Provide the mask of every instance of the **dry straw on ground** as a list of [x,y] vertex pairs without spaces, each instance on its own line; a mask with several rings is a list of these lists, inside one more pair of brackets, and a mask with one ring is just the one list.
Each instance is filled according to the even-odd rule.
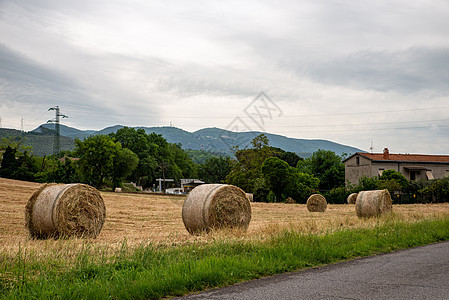
[[[292,230],[307,234],[318,234],[335,230],[357,228],[372,228],[391,217],[365,219],[357,217],[353,206],[344,204],[329,204],[325,213],[310,213],[304,204],[267,203],[259,202],[251,203],[251,221],[247,231],[231,230],[214,231],[206,235],[191,235],[186,231],[182,218],[182,207],[185,196],[101,192],[107,209],[107,217],[100,234],[96,239],[86,240],[75,237],[61,240],[48,239],[44,240],[30,239],[24,220],[24,208],[31,195],[40,188],[41,184],[0,178],[0,257],[0,261],[5,257],[15,257],[20,249],[26,249],[27,253],[33,252],[39,255],[68,255],[74,251],[80,249],[88,243],[101,249],[116,249],[121,248],[125,239],[128,247],[135,247],[148,242],[166,245],[174,245],[199,241],[206,242],[219,238],[227,238],[231,235],[247,240],[269,239],[272,235],[276,235],[285,230]],[[444,218],[449,218],[449,203],[440,203],[436,204],[418,204],[394,205],[394,213],[390,216],[405,222],[414,222],[424,219],[439,217]]]
[[251,219],[251,205],[244,191],[235,186],[220,184],[205,184],[197,187],[190,192],[184,203],[182,210],[182,216],[185,227],[191,233],[196,233],[217,228],[229,228],[238,227],[246,230]]
[[320,194],[314,194],[310,196],[307,201],[307,208],[309,211],[310,212],[324,212],[327,208],[327,202],[324,196]]
[[93,187],[83,184],[45,184],[31,196],[26,205],[25,214],[26,225],[32,237],[37,238],[62,237],[60,236],[68,237],[73,236],[95,238],[100,232],[105,221],[106,213],[106,209],[103,199],[98,191]]
[[379,216],[391,212],[392,208],[392,202],[390,194],[387,189],[382,190],[364,191],[359,192],[357,198],[355,208],[357,216],[360,218],[378,217]]
[[348,196],[347,201],[347,203],[350,204],[355,204],[356,202],[357,197],[358,193],[352,193]]

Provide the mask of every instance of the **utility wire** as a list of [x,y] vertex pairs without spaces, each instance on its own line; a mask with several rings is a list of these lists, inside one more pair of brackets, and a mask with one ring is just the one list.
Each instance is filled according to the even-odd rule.
[[415,123],[436,122],[445,122],[449,121],[449,119],[440,119],[436,120],[419,120],[407,121],[387,122],[365,123],[359,123],[337,124],[315,125],[267,125],[264,127],[287,127],[291,128],[292,127],[296,128],[319,127],[332,127],[339,126],[343,127],[352,126],[364,126],[381,125],[385,125],[404,124]]
[[[310,114],[288,115],[282,115],[282,118],[315,117],[320,117],[353,115],[378,114],[386,113],[409,112],[417,111],[436,110],[449,109],[449,106],[444,106],[440,107],[415,108],[407,109],[388,110],[374,111],[352,112],[339,113],[319,114]],[[163,115],[165,116],[157,115],[133,114],[123,114],[115,113],[99,112],[92,111],[89,107],[84,110],[83,109],[79,112],[84,112],[88,111],[89,114],[98,115],[118,116],[125,117],[132,117],[155,118],[160,118],[162,117],[172,119],[212,119],[232,119],[238,116],[237,115],[231,116],[210,116],[212,115],[204,116],[185,116]],[[242,114],[239,114],[238,118],[244,119],[248,119],[252,117],[246,116]],[[73,107],[76,107],[76,105],[69,105]]]
[[[416,129],[429,129],[433,126],[431,125],[427,126],[420,126],[402,127],[398,127],[378,128],[356,129],[351,129],[331,130],[314,130],[308,131],[310,130],[304,131],[282,131],[282,133],[307,133],[336,132],[349,132],[370,131],[382,131],[395,130]],[[445,124],[443,125],[438,125],[438,127],[449,127],[449,124]]]

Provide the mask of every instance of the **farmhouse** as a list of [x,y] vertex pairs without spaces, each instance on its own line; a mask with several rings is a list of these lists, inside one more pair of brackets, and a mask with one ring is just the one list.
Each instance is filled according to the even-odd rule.
[[184,193],[188,193],[193,189],[198,186],[203,184],[206,183],[198,179],[181,179],[181,188],[183,192]]
[[362,176],[373,177],[381,176],[383,171],[391,169],[402,173],[407,179],[412,181],[438,179],[449,175],[449,155],[432,155],[410,154],[390,154],[388,148],[385,148],[383,153],[366,153],[358,152],[352,155],[343,161],[345,165],[345,182],[352,184],[357,184]]

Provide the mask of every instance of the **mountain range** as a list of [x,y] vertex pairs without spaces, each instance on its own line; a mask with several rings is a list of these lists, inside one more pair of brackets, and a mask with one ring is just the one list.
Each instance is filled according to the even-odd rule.
[[[133,127],[136,129],[144,129],[147,134],[153,132],[161,135],[170,143],[177,143],[181,144],[183,149],[196,150],[201,150],[225,154],[232,155],[232,147],[238,146],[241,149],[249,146],[252,139],[262,133],[266,135],[269,140],[269,145],[280,148],[286,151],[294,152],[303,157],[308,157],[314,152],[320,149],[332,151],[339,155],[346,153],[348,154],[363,151],[354,147],[344,145],[326,140],[316,139],[315,140],[290,138],[275,134],[256,131],[246,132],[234,132],[217,128],[206,128],[193,132],[189,132],[179,128],[173,127]],[[53,153],[53,144],[54,124],[48,123],[40,126],[32,131],[26,133],[11,129],[0,129],[0,137],[17,136],[25,136],[25,144],[33,147],[33,153],[39,156],[48,155]],[[60,125],[61,145],[61,150],[73,150],[74,146],[74,139],[77,138],[82,140],[90,135],[107,134],[115,132],[125,126],[119,125],[111,126],[98,131],[92,130],[81,130],[63,125]]]

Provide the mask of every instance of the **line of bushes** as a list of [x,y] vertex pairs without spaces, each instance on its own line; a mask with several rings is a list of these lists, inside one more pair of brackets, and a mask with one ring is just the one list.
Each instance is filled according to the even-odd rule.
[[449,202],[449,177],[445,177],[440,179],[413,181],[409,181],[400,173],[393,170],[386,170],[381,177],[362,177],[359,181],[358,185],[345,187],[338,187],[324,193],[327,200],[331,203],[345,203],[348,196],[352,193],[356,193],[360,191],[366,190],[387,189],[390,193],[394,204],[425,203],[438,203]]

